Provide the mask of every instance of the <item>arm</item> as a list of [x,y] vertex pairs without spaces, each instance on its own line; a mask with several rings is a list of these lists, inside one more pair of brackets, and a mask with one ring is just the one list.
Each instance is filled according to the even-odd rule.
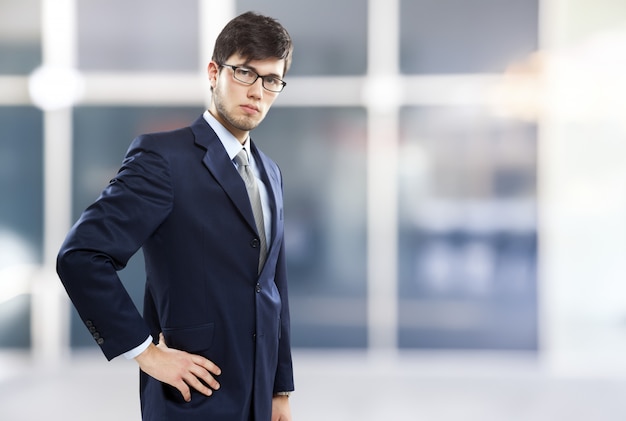
[[207,396],[220,387],[212,375],[220,375],[220,369],[205,358],[167,347],[161,335],[158,346],[145,339],[150,337],[149,328],[137,310],[120,280],[117,273],[169,214],[173,201],[168,162],[145,145],[147,138],[138,138],[130,148],[120,170],[95,203],[86,210],[67,236],[58,257],[57,271],[73,303],[108,359],[124,354],[136,360],[142,370],[158,380],[176,387],[187,401],[191,400],[190,386]]
[[278,395],[278,393],[285,392],[290,392],[294,390],[293,374],[290,339],[290,322],[289,307],[284,254],[284,244],[281,248],[277,265],[276,282],[281,295],[282,306],[281,315],[281,336],[279,346],[278,364],[274,386],[274,396],[272,400],[272,416],[271,421],[292,421],[289,399],[288,395]]
[[95,203],[88,207],[68,234],[58,256],[57,271],[68,294],[82,319],[96,339],[107,359],[112,359],[143,343],[151,332],[132,301],[117,274],[127,263],[131,257],[169,214],[172,204],[172,194],[167,161],[157,154],[133,144],[117,175],[104,190]]
[[190,386],[208,396],[213,392],[207,385],[214,389],[219,388],[219,384],[210,374],[220,374],[219,368],[203,357],[168,348],[161,337],[158,346],[150,342],[144,350],[142,346],[150,333],[148,327],[129,297],[116,272],[124,267],[129,259],[167,216],[171,208],[172,196],[167,162],[157,154],[138,148],[131,147],[121,169],[97,201],[86,210],[68,235],[59,253],[57,269],[64,286],[83,320],[97,335],[98,343],[108,359],[138,349],[142,351],[135,359],[143,371],[155,378],[176,387],[187,401],[191,399]]
[[[282,239],[276,266],[275,279],[275,283],[280,294],[282,305],[280,319],[280,338],[278,348],[278,363],[275,377],[273,393],[290,392],[294,390],[293,370],[291,350],[290,327],[290,315],[285,251],[284,238]],[[282,177],[281,179],[281,192],[282,190]]]

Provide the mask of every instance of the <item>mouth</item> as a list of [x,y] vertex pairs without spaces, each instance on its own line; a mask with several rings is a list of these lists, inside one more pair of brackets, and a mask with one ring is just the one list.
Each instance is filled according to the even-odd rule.
[[256,114],[259,113],[259,108],[253,105],[249,104],[244,104],[246,105],[242,105],[241,107],[243,110],[245,112],[252,115],[252,114]]

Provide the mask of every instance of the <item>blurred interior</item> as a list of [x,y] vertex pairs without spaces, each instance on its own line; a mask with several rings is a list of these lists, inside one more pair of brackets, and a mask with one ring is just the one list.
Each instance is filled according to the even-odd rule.
[[[287,88],[252,139],[281,166],[285,180],[286,234],[297,392],[292,399],[295,420],[499,420],[623,420],[626,410],[620,392],[626,390],[626,37],[626,3],[622,0],[320,0],[300,3],[284,0],[105,0],[0,0],[0,420],[138,418],[137,369],[132,361],[105,361],[65,296],[55,274],[55,255],[68,229],[114,175],[131,140],[139,134],[187,125],[205,109],[209,94],[205,74],[215,36],[232,16],[251,9],[276,17],[289,29],[296,46]],[[143,264],[140,252],[120,274],[140,309],[143,289]],[[44,397],[42,406],[29,404],[33,393]]]

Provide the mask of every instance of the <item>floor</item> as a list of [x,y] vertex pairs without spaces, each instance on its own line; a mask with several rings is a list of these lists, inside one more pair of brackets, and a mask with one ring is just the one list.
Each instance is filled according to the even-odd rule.
[[[357,352],[331,352],[295,351],[294,356],[297,392],[291,398],[294,421],[378,421],[383,420],[406,421],[626,421],[626,378],[617,376],[564,378],[548,376],[534,356],[519,354],[452,354],[440,353],[424,354],[376,355]],[[117,360],[108,363],[97,351],[74,355],[60,364],[33,363],[26,354],[0,352],[0,421],[6,421],[82,421],[139,420],[137,369],[133,361]]]

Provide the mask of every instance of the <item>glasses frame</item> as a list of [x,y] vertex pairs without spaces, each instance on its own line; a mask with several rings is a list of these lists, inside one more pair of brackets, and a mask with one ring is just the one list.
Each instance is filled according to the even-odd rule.
[[[242,66],[238,66],[227,64],[221,64],[220,67],[227,67],[233,70],[233,78],[238,81],[244,84],[249,85],[253,85],[260,78],[262,81],[262,85],[264,89],[270,92],[274,93],[278,93],[282,92],[287,84],[285,81],[276,76],[272,75],[260,75],[256,72],[248,67]],[[249,82],[239,79],[236,75],[238,69],[245,69],[252,74],[256,75],[255,79],[251,82]],[[265,86],[266,78],[277,79],[281,84],[280,90],[276,90],[270,89]]]

